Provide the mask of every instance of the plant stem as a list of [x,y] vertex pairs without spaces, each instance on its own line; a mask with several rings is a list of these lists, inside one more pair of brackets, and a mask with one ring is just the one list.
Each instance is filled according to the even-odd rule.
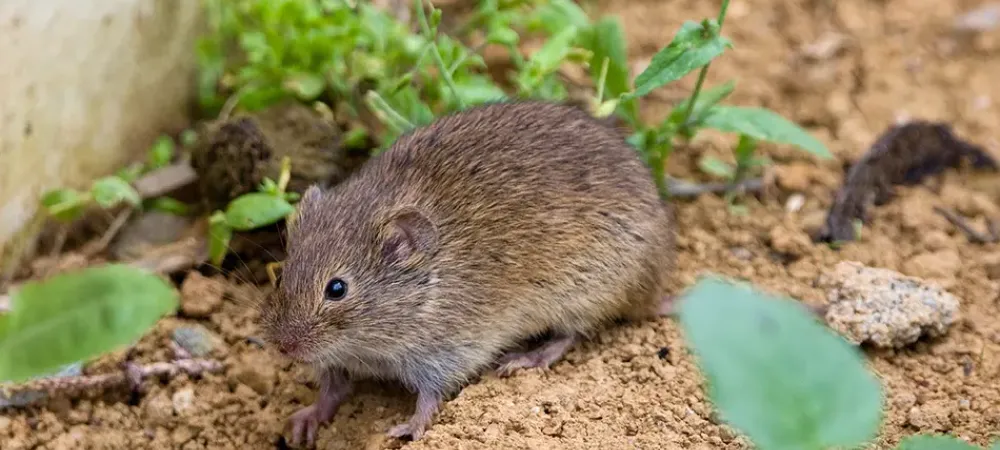
[[600,74],[598,82],[598,89],[596,94],[598,105],[603,101],[603,96],[609,67],[609,63],[610,59],[607,57],[605,57],[602,62]]
[[370,90],[365,95],[365,99],[374,113],[382,119],[384,123],[392,128],[397,132],[403,132],[413,128],[415,126],[396,111],[374,90]]
[[[704,84],[710,64],[710,63],[701,68],[694,90],[685,113],[684,119],[681,123],[685,126],[689,121],[693,113],[697,98]],[[718,31],[721,32],[722,27],[729,4],[729,0],[722,0],[722,5],[717,19],[718,25]]]
[[465,105],[452,78],[452,75],[442,58],[440,51],[437,45],[437,37],[436,30],[432,31],[423,4],[423,0],[414,0],[421,28],[427,39],[431,41],[433,46],[432,53],[442,77],[454,96],[460,108],[464,109]]

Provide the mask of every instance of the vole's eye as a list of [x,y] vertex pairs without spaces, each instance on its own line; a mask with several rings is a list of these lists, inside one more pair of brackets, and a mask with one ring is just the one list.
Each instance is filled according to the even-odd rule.
[[337,278],[333,278],[327,283],[325,290],[325,296],[326,300],[333,301],[341,300],[346,296],[347,290],[347,284],[344,280]]

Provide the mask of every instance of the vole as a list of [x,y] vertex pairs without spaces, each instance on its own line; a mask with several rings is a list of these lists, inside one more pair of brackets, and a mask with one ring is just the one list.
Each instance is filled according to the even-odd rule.
[[[352,380],[363,378],[396,380],[417,393],[416,409],[409,421],[387,430],[390,437],[420,439],[445,398],[491,365],[501,377],[523,368],[548,368],[574,345],[614,319],[639,320],[670,314],[670,297],[665,294],[674,259],[673,212],[659,195],[650,170],[620,130],[570,104],[520,99],[471,107],[404,134],[341,183],[326,191],[314,186],[305,191],[287,230],[287,255],[277,288],[260,304],[262,336],[284,354],[318,369],[319,399],[290,417],[292,445],[313,444],[318,428],[330,420],[352,389]],[[514,351],[518,343],[547,334],[552,336],[532,351]]]
[[829,211],[824,225],[814,238],[818,241],[829,242],[851,241],[855,238],[853,222],[857,220],[868,221],[867,209],[870,204],[884,205],[894,197],[893,185],[915,185],[927,177],[941,173],[946,169],[959,167],[964,160],[969,160],[974,168],[997,170],[998,164],[983,148],[965,141],[955,135],[950,124],[918,120],[890,127],[878,137],[866,154],[849,169]]

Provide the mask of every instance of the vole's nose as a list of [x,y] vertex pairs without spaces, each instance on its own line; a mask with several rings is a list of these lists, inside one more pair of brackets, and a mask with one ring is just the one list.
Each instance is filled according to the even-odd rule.
[[287,356],[291,356],[297,352],[300,346],[297,340],[291,339],[284,339],[279,342],[277,346],[279,351],[283,354]]

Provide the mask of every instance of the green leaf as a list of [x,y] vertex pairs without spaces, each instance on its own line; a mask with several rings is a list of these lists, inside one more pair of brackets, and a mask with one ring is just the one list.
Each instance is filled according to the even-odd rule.
[[755,139],[794,145],[799,147],[817,156],[828,159],[833,157],[831,153],[820,141],[796,124],[767,109],[756,107],[745,107],[718,105],[708,110],[703,122],[704,126],[722,131],[744,134]]
[[710,175],[725,179],[731,179],[735,174],[735,168],[731,165],[713,156],[706,155],[700,159],[698,165],[700,170]]
[[270,225],[277,222],[294,211],[294,207],[284,198],[265,193],[249,193],[234,199],[228,206],[225,215],[227,225],[235,230],[242,231],[252,230],[263,226]]
[[746,284],[730,282],[712,275],[701,280],[681,299],[680,318],[686,338],[697,356],[699,365],[707,380],[709,397],[725,421],[748,435],[758,449],[781,450],[854,447],[874,437],[881,421],[882,392],[878,381],[866,368],[858,350],[822,325],[797,301],[760,294]]
[[[473,105],[506,99],[506,93],[498,86],[491,81],[488,77],[482,76],[475,76],[460,81],[456,81],[456,89],[460,95],[468,105]],[[446,94],[451,95],[450,90]]]
[[537,9],[529,21],[528,25],[530,31],[543,30],[549,35],[553,35],[568,27],[585,27],[590,23],[590,19],[586,12],[573,0],[549,0]]
[[702,90],[696,100],[687,124],[684,123],[687,110],[691,102],[690,98],[686,99],[674,107],[664,123],[679,126],[683,129],[685,125],[691,128],[696,128],[702,125],[704,117],[708,110],[716,105],[731,94],[735,87],[735,82],[729,80],[725,84]]
[[910,436],[901,441],[896,450],[980,450],[980,448],[950,436],[938,435],[918,435],[916,436]]
[[42,196],[41,203],[48,213],[60,221],[65,222],[70,222],[80,217],[86,205],[87,198],[76,191],[71,189],[56,189],[48,192]]
[[221,265],[229,249],[229,245],[233,235],[233,229],[227,224],[225,214],[221,211],[217,211],[209,218],[209,237],[208,242],[210,262],[216,266]]
[[19,382],[56,369],[67,364],[88,359],[129,344],[140,338],[163,316],[174,310],[178,303],[176,290],[166,281],[159,276],[128,265],[113,264],[60,274],[45,280],[26,283],[13,296],[12,309],[0,323],[0,380]]
[[128,183],[131,183],[138,179],[145,171],[144,165],[140,163],[136,163],[120,169],[116,171],[115,176],[119,178]]
[[516,45],[519,39],[519,36],[516,31],[506,27],[496,26],[498,27],[491,28],[486,38],[487,42],[490,43],[509,46]]
[[191,147],[197,142],[198,136],[197,132],[190,129],[188,129],[183,131],[180,135],[180,140],[181,144],[185,147]]
[[635,90],[626,96],[630,98],[641,97],[656,89],[681,78],[690,72],[707,64],[723,53],[724,49],[732,46],[728,39],[717,34],[714,30],[718,28],[714,20],[706,20],[701,23],[690,21],[684,23],[669,45],[658,52],[653,58],[649,66],[634,79]]
[[[627,56],[627,47],[624,31],[619,20],[613,17],[605,17],[596,23],[585,36],[586,47],[593,53],[589,66],[592,79],[596,82],[600,79],[602,63],[606,57],[609,62],[604,86],[605,98],[609,99],[623,95],[630,91],[630,73]],[[638,120],[638,105],[633,99],[621,102],[630,120]]]
[[580,29],[574,26],[566,28],[562,30],[547,40],[540,49],[535,52],[531,57],[529,65],[529,69],[534,75],[539,76],[553,72],[558,69],[561,63],[566,59],[573,47],[573,43]]
[[162,136],[156,140],[149,151],[148,164],[148,170],[154,170],[170,164],[174,154],[174,141],[168,136]]
[[139,194],[128,182],[117,176],[109,176],[96,180],[91,188],[91,193],[96,203],[105,208],[111,208],[122,202],[125,202],[133,206],[139,206],[141,203],[141,198]]
[[149,200],[146,204],[146,208],[157,211],[180,216],[186,216],[190,211],[190,207],[186,204],[173,198],[167,197],[159,197]]
[[299,99],[306,100],[312,100],[318,97],[326,87],[326,81],[321,75],[313,73],[295,73],[285,79],[284,85],[286,89],[294,93]]

